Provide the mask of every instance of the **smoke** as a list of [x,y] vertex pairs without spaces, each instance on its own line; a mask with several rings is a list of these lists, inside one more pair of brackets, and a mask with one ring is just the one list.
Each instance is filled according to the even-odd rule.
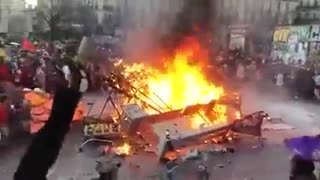
[[201,43],[208,41],[208,37],[202,35],[206,35],[210,32],[211,16],[211,0],[131,0],[127,0],[125,7],[125,17],[123,15],[126,40],[122,47],[124,52],[125,58],[135,61],[149,61],[149,62],[163,52],[163,49],[167,53],[173,50],[183,42],[185,38],[190,36],[197,37]]
[[123,46],[124,55],[126,60],[129,60],[137,62],[138,61],[144,61],[150,59],[151,59],[154,54],[154,53],[158,48],[158,43],[157,36],[151,29],[145,28],[146,29],[137,30],[133,30],[126,32],[126,40]]
[[123,47],[124,52],[126,59],[137,61],[142,60],[151,59],[160,53],[159,51],[163,37],[171,31],[173,25],[176,21],[178,14],[182,9],[182,1],[162,0],[128,0],[126,6],[125,11],[124,22],[123,27],[125,27],[125,42],[122,47]]
[[202,35],[210,33],[211,15],[212,8],[211,1],[209,0],[185,0],[185,3],[182,10],[178,15],[175,23],[173,27],[168,35],[168,37],[170,41],[174,40],[175,43],[172,45],[174,46],[178,45],[181,41],[183,41],[185,37],[192,36],[197,36],[197,38],[201,41],[201,37]]

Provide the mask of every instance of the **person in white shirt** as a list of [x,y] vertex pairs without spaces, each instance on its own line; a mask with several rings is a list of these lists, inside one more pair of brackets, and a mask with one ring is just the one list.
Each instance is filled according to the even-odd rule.
[[[79,91],[82,92],[82,93],[87,91],[88,89],[89,84],[88,81],[87,75],[83,69],[81,69],[79,70],[81,77],[80,87]],[[72,83],[72,76],[70,68],[68,64],[66,63],[64,66],[63,64],[62,71],[64,74],[65,79],[68,81],[68,87],[70,87]]]
[[87,91],[88,89],[89,84],[88,82],[87,75],[84,70],[80,70],[81,78],[80,87],[79,91],[83,93]]
[[236,75],[239,80],[243,80],[245,77],[245,68],[244,64],[240,63],[241,64],[238,64],[237,68]]
[[64,66],[63,64],[62,71],[64,74],[65,78],[68,82],[68,87],[72,86],[71,85],[71,72],[69,66],[65,64]]
[[319,100],[320,100],[320,75],[318,72],[314,77],[315,84],[314,93],[315,97]]
[[282,73],[278,73],[280,74],[277,74],[276,79],[276,85],[279,86],[283,86],[284,84],[284,75]]
[[37,84],[42,90],[46,90],[45,83],[46,85],[46,83],[45,79],[46,75],[44,71],[43,66],[38,66],[36,69],[36,76],[35,76]]

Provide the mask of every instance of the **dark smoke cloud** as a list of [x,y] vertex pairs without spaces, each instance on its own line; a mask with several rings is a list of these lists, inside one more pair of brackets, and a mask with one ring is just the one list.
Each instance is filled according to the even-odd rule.
[[[150,0],[139,0],[140,4],[138,8],[137,5],[138,0],[131,0],[132,4],[129,4],[127,9],[128,13],[127,20],[126,19],[128,25],[126,31],[126,41],[123,47],[127,59],[140,60],[150,59],[159,53],[159,49],[172,50],[176,48],[182,41],[185,37],[199,35],[210,32],[211,8],[210,0],[177,0],[181,3],[177,5],[167,4],[177,1],[175,0],[156,0],[159,1],[156,9],[146,17],[144,6],[148,6],[147,1],[150,2]],[[143,21],[141,18],[139,23],[139,17],[143,17]]]
[[192,36],[198,36],[204,34],[210,33],[211,13],[211,9],[212,5],[210,0],[186,0],[184,6],[182,10],[178,15],[176,21],[171,29],[168,33],[164,38],[164,39],[169,46],[165,46],[170,48],[174,48],[178,45],[183,41],[185,37]]

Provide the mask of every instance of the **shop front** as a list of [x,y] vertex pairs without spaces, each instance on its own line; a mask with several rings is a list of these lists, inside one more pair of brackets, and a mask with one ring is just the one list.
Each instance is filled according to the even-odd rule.
[[282,27],[278,27],[274,30],[272,46],[271,55],[273,59],[281,59],[286,64],[296,63],[300,63],[304,64],[308,58],[309,50],[309,48],[310,26],[280,26]]
[[246,47],[248,46],[247,33],[248,35],[248,26],[246,25],[234,25],[228,27],[229,33],[229,37],[228,48],[231,50],[237,49],[241,49],[242,51],[246,51]]
[[320,25],[312,25],[310,26],[310,30],[309,45],[310,43],[309,50],[309,57],[313,60],[315,60],[320,61]]

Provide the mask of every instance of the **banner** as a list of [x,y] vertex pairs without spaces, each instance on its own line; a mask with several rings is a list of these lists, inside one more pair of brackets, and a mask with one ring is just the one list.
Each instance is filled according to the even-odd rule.
[[287,42],[289,37],[289,28],[285,27],[282,27],[275,29],[273,36],[273,42]]

